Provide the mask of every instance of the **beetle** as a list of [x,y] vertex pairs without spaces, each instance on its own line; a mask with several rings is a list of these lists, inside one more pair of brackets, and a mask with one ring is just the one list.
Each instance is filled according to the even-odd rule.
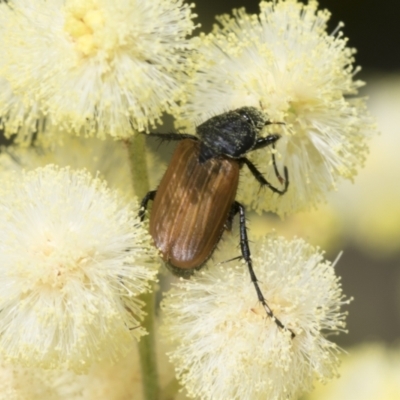
[[265,137],[259,137],[261,130],[267,125],[271,123],[260,110],[254,107],[243,107],[210,118],[196,128],[197,135],[170,133],[150,133],[150,135],[179,142],[168,167],[157,189],[148,192],[141,202],[140,217],[142,221],[149,201],[153,199],[153,206],[150,215],[150,233],[168,268],[176,275],[187,278],[196,270],[201,269],[214,251],[225,229],[230,229],[235,215],[239,213],[241,254],[246,263],[259,300],[268,314],[280,328],[285,328],[281,321],[274,316],[261,291],[253,267],[248,240],[244,206],[235,200],[239,179],[239,173],[242,166],[246,165],[254,177],[261,185],[281,195],[287,191],[289,183],[287,167],[284,167],[284,178],[280,177],[273,154],[273,166],[279,182],[284,185],[281,190],[270,184],[252,162],[245,157],[248,152],[274,145],[281,136],[277,134],[271,134]]

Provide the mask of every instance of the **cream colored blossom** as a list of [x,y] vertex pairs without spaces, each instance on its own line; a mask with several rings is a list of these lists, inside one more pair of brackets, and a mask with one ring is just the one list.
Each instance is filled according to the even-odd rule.
[[0,352],[2,359],[23,365],[50,368],[62,367],[86,371],[92,363],[102,360],[114,361],[126,355],[132,348],[134,341],[146,333],[140,325],[143,314],[137,295],[150,290],[150,281],[154,280],[157,272],[156,253],[146,229],[140,225],[137,215],[139,207],[136,202],[127,203],[115,192],[110,191],[103,182],[84,171],[73,171],[68,168],[60,169],[52,165],[29,172],[3,175],[0,199]]
[[[194,29],[192,7],[181,0],[125,0],[116,2],[109,0],[40,0],[33,2],[26,0],[16,0],[0,7],[0,32],[2,45],[0,51],[0,94],[8,84],[8,97],[0,95],[0,112],[8,134],[20,132],[19,141],[26,139],[27,122],[32,129],[35,119],[44,114],[52,125],[72,131],[103,137],[107,134],[117,137],[129,137],[135,129],[142,130],[154,125],[164,111],[168,111],[176,105],[175,101],[182,98],[182,81],[186,80],[192,65],[185,55],[191,47],[185,37]],[[10,96],[18,103],[13,107],[10,103]]]
[[2,45],[0,47],[0,128],[4,130],[8,135],[15,132],[19,131],[19,138],[21,142],[27,141],[32,137],[32,133],[37,130],[41,132],[43,127],[44,117],[38,108],[30,101],[26,101],[21,97],[15,94],[9,82],[3,77],[5,65],[7,60],[4,54],[1,54],[4,45],[3,40],[7,24],[6,22],[11,14],[8,5],[4,2],[0,2],[0,38]]
[[[83,375],[64,370],[46,370],[38,368],[26,368],[0,364],[0,400],[143,400],[141,366],[139,356],[138,346],[135,345],[132,351],[125,357],[114,364],[105,361],[92,365],[87,374]],[[160,389],[165,396],[171,380],[174,379],[172,370],[165,354],[165,349],[157,340],[157,355]],[[187,399],[180,394],[173,399]]]
[[29,143],[32,138],[33,132],[38,132],[40,136],[45,129],[45,117],[36,105],[26,102],[22,97],[15,94],[8,81],[0,76],[0,128],[9,136],[13,133],[18,132],[18,142],[23,143]]
[[[281,238],[266,238],[253,244],[252,249],[254,266],[261,289],[276,317],[297,336],[292,339],[289,331],[278,328],[259,303],[245,263],[231,267],[231,263],[213,266],[198,273],[189,280],[179,282],[167,295],[162,304],[164,315],[164,333],[175,348],[169,353],[178,377],[191,396],[201,399],[280,400],[296,399],[298,395],[311,389],[315,379],[324,381],[336,375],[338,347],[325,338],[325,333],[336,333],[343,330],[345,314],[339,308],[348,302],[343,297],[339,280],[335,275],[334,266],[323,259],[322,253],[299,239],[289,242]],[[225,260],[233,257],[232,250],[234,244],[229,240],[220,257]]]
[[0,400],[61,400],[65,399],[74,400],[84,400],[81,396],[82,390],[83,376],[76,375],[72,372],[62,372],[55,370],[32,369],[1,364],[0,367]]
[[[367,152],[366,139],[373,133],[374,129],[363,98],[355,97],[362,82],[353,79],[358,69],[353,67],[355,50],[347,47],[347,41],[340,32],[326,33],[329,12],[317,10],[317,3],[311,0],[307,5],[293,0],[281,0],[274,2],[260,2],[260,15],[247,15],[243,9],[233,11],[233,17],[225,15],[218,19],[219,23],[211,34],[196,39],[196,45],[200,53],[199,71],[188,90],[188,99],[179,116],[180,124],[190,131],[194,131],[194,123],[198,124],[216,114],[244,106],[259,107],[272,122],[285,122],[285,125],[270,125],[264,134],[275,132],[283,136],[277,144],[277,157],[281,172],[284,164],[288,167],[290,184],[288,193],[281,197],[266,189],[260,196],[258,184],[247,170],[244,174],[239,199],[259,210],[271,210],[283,215],[314,205],[324,199],[327,191],[335,187],[339,178],[352,179],[364,161]],[[270,151],[263,149],[253,153],[249,156],[271,183],[280,188],[272,167]]]

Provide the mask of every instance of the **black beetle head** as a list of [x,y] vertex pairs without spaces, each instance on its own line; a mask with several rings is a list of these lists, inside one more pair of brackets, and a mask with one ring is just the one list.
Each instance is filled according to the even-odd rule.
[[221,155],[225,155],[234,158],[239,158],[252,149],[256,143],[259,134],[267,122],[266,116],[261,111],[254,107],[244,107],[224,113],[211,118],[197,127],[197,133],[203,143],[215,153]]
[[266,117],[265,113],[254,107],[242,107],[232,111],[242,116],[247,121],[254,126],[254,128],[258,131],[257,133],[263,129],[268,121]]

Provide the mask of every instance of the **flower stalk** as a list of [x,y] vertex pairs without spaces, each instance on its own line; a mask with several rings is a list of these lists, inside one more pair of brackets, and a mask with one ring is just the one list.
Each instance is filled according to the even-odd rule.
[[133,188],[135,196],[137,197],[139,201],[146,195],[149,190],[149,183],[146,159],[146,154],[145,135],[141,134],[137,134],[133,136],[133,137],[126,141],[127,146],[129,155],[131,178]]
[[[142,322],[142,326],[149,334],[142,337],[138,345],[139,351],[142,375],[142,383],[144,400],[157,400],[159,395],[159,390],[157,364],[155,346],[155,329],[154,325],[155,305],[155,300],[154,291],[141,295],[140,299],[146,304],[143,309],[146,314]],[[145,135],[139,134],[135,134],[130,140],[126,142],[129,154],[130,167],[133,190],[138,199],[142,199],[149,190],[149,181],[146,160]]]

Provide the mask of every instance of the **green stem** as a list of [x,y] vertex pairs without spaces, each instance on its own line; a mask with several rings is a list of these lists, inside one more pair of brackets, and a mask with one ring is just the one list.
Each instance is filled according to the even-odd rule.
[[144,310],[146,311],[147,315],[141,325],[146,329],[149,334],[141,338],[139,344],[139,351],[141,366],[143,394],[145,400],[159,400],[159,395],[158,376],[156,354],[155,348],[154,325],[154,295],[153,293],[147,293],[141,296],[141,298],[146,304]]
[[146,158],[146,153],[145,134],[136,134],[126,143],[128,147],[130,166],[132,184],[134,191],[135,197],[136,195],[139,201],[146,195],[149,190],[149,183]]
[[178,382],[174,377],[164,388],[163,386],[163,390],[161,394],[160,400],[171,400],[175,399],[176,396],[181,386],[180,386]]
[[[147,330],[148,335],[142,337],[139,343],[139,350],[141,366],[143,394],[145,400],[158,400],[159,396],[158,376],[155,343],[154,314],[155,316],[155,297],[154,292],[141,295],[141,299],[145,304],[144,310],[147,314],[141,325]],[[146,156],[145,135],[139,134],[135,134],[127,144],[129,155],[132,183],[134,193],[140,201],[149,190],[149,184],[146,160]]]

